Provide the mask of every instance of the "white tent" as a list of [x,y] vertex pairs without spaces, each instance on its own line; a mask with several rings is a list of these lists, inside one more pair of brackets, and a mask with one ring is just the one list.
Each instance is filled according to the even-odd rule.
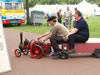
[[82,12],[84,16],[90,16],[94,15],[94,11],[96,10],[95,7],[95,5],[89,3],[84,0],[77,5],[78,9]]
[[[74,8],[77,7],[79,11],[80,10],[84,16],[93,16],[95,14],[96,16],[96,12],[94,11],[100,10],[100,8],[95,4],[91,4],[87,2],[85,1],[87,0],[83,0],[83,1],[76,5],[56,5],[58,4],[52,5],[46,5],[48,4],[44,5],[36,5],[35,7],[31,8],[30,7],[30,12],[34,10],[44,11],[46,15],[47,13],[51,14],[54,13],[52,14],[56,14],[59,9],[62,9],[62,14],[66,11],[66,7],[69,6],[71,11],[74,12]],[[99,13],[100,15],[100,12],[98,12]]]
[[74,7],[75,9],[76,5],[59,5],[55,4],[57,5],[37,5],[33,8],[30,8],[30,12],[31,11],[35,10],[44,11],[46,15],[47,13],[52,14],[56,14],[59,10],[60,8],[62,11],[62,13],[63,15],[66,10],[67,6],[69,6],[71,11],[74,11]]

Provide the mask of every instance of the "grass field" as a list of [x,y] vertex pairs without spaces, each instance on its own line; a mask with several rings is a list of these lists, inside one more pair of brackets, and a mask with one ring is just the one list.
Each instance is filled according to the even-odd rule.
[[[37,33],[38,34],[42,34],[48,31],[49,29],[50,31],[51,26],[47,26],[47,23],[45,19],[43,26],[42,24],[42,26],[38,26],[28,25],[24,24],[21,26],[12,25],[7,27],[6,28],[19,30],[27,32]],[[89,25],[90,33],[90,37],[95,38],[100,38],[100,17],[89,17],[91,18],[87,19],[88,25]]]
[[91,17],[93,18],[89,18],[87,21],[89,26],[90,32],[90,37],[100,38],[100,17]]

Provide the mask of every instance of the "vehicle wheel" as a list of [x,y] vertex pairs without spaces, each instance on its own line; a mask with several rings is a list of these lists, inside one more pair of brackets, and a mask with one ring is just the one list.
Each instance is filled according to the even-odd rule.
[[40,59],[44,54],[44,52],[41,46],[37,45],[33,47],[32,47],[30,51],[31,56],[36,59]]
[[62,52],[60,56],[61,59],[68,59],[69,57],[69,56],[66,52]]
[[16,49],[15,52],[14,52],[16,57],[20,57],[21,55],[21,51],[18,49]]
[[98,58],[100,58],[100,49],[96,49],[95,53],[95,57]]
[[24,49],[23,52],[24,55],[28,55],[29,51],[30,50]]
[[95,53],[91,53],[93,54],[90,56],[94,57],[95,55]]

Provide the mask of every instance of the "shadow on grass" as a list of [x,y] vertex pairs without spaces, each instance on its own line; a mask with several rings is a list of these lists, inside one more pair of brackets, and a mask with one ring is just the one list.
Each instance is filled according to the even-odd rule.
[[35,25],[31,24],[27,25],[29,24],[23,24],[19,26],[16,24],[7,24],[3,25],[4,28],[17,27],[23,27],[27,26],[31,26],[35,27],[33,26],[38,27],[43,26],[41,27],[49,26],[44,24],[42,25],[37,24]]
[[6,24],[2,26],[5,28],[16,27],[20,27],[29,26],[33,26],[31,25],[23,24],[18,26],[17,24]]
[[11,27],[16,27],[17,25],[8,24],[10,25],[6,24],[4,24],[3,26],[4,28]]

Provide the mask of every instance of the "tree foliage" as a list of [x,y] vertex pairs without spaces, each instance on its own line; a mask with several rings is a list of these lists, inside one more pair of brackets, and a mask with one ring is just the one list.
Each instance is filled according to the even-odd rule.
[[[60,4],[61,5],[66,4],[70,5],[69,4],[71,5],[80,3],[82,0],[23,0],[24,2],[24,6],[27,10],[27,24],[30,24],[29,15],[29,7],[32,7],[36,5],[37,4],[42,4],[42,5],[46,4],[50,5],[55,4]],[[98,4],[96,5],[100,6],[100,1],[98,0],[85,0],[93,4]],[[27,2],[28,2],[28,3],[27,4]]]
[[[63,4],[61,5],[66,4],[77,4],[81,2],[83,0],[28,0],[29,2],[29,7],[32,7],[36,5],[37,4],[43,4],[41,5],[48,4],[50,5],[55,4]],[[100,0],[85,0],[88,1],[90,3],[99,5],[100,7]],[[24,1],[24,5],[26,8],[26,0],[22,0]]]

